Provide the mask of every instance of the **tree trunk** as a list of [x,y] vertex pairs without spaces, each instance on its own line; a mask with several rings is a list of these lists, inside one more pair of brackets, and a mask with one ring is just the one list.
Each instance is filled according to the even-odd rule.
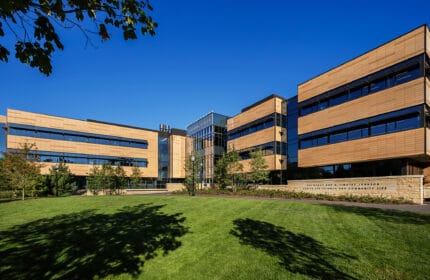
[[22,200],[25,200],[25,192],[23,191],[25,191],[23,187],[22,192]]

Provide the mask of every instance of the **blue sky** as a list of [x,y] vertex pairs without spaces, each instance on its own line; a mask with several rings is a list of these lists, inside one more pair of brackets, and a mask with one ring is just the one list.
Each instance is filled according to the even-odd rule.
[[288,97],[296,95],[297,85],[341,63],[365,52],[424,23],[430,24],[430,1],[302,1],[268,0],[264,1],[244,0],[194,1],[153,0],[154,11],[151,16],[160,24],[155,37],[142,37],[136,41],[123,42],[121,33],[110,30],[113,38],[105,44],[94,36],[93,42],[96,46],[85,46],[85,40],[79,30],[59,31],[66,50],[53,54],[54,73],[48,77],[31,68],[19,63],[13,57],[8,64],[0,63],[0,114],[4,115],[9,108],[81,119],[93,119],[157,129],[159,123],[166,123],[174,127],[183,128],[211,110],[228,115],[235,115],[244,107],[273,93]]

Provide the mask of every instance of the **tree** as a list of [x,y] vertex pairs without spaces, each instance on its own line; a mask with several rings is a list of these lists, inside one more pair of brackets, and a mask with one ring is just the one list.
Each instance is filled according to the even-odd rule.
[[98,166],[94,164],[90,171],[89,175],[88,173],[87,184],[88,190],[90,190],[94,195],[98,195],[103,188],[102,181],[101,171],[99,167]]
[[[189,194],[191,195],[194,187],[194,191],[198,182],[199,176],[200,173],[201,175],[202,166],[198,163],[202,162],[202,155],[199,153],[194,152],[186,159],[185,166],[185,177],[184,184]],[[194,161],[192,161],[192,157],[194,157]]]
[[120,194],[122,189],[126,188],[127,181],[125,172],[122,166],[117,166],[113,167],[110,163],[105,163],[100,168],[94,165],[89,174],[88,179],[88,188],[95,195],[99,194],[103,190],[107,191],[108,190],[110,194]]
[[25,198],[25,191],[27,190],[33,193],[36,189],[37,186],[41,184],[40,166],[37,162],[38,158],[35,152],[36,148],[35,144],[29,144],[25,143],[18,149],[4,153],[4,158],[1,162],[2,166],[0,169],[2,173],[1,177],[3,177],[5,182],[13,189],[21,189],[23,201]]
[[59,164],[54,166],[50,168],[50,173],[48,177],[49,186],[52,192],[55,196],[63,195],[63,194],[71,192],[76,185],[73,176],[70,171],[68,166],[64,162],[60,162]]
[[267,170],[268,166],[263,156],[263,153],[261,149],[259,149],[250,153],[251,159],[249,164],[251,169],[250,180],[253,184],[257,185],[269,181],[269,171]]
[[6,179],[4,176],[3,171],[3,164],[4,158],[0,158],[0,189],[1,189],[5,188],[7,184]]
[[141,184],[142,180],[142,173],[140,169],[137,165],[134,165],[132,168],[132,172],[130,178],[130,182],[133,187],[139,186]]
[[[2,0],[0,6],[0,37],[11,36],[10,41],[14,41],[15,57],[21,62],[37,68],[47,76],[52,72],[51,55],[57,49],[63,51],[64,47],[56,28],[57,27],[65,29],[78,28],[86,38],[86,44],[91,43],[91,34],[100,37],[102,41],[108,40],[111,35],[108,29],[121,29],[124,40],[137,39],[137,29],[143,35],[149,34],[153,37],[157,25],[148,14],[153,10],[148,0],[89,0],[85,1],[71,0],[66,1],[58,0]],[[8,62],[11,46],[0,45],[0,61]],[[91,24],[95,29],[88,29],[83,23]]]
[[234,191],[236,191],[237,187],[243,184],[244,180],[244,175],[242,174],[243,170],[243,164],[240,162],[241,158],[239,154],[233,146],[228,149],[227,153],[224,154],[222,158],[218,160],[215,169],[215,179],[221,189],[225,188],[228,186],[232,186]]
[[127,184],[127,179],[126,174],[122,166],[116,166],[113,170],[113,175],[112,173],[113,179],[113,184],[111,189],[111,193],[120,194],[122,193],[121,190],[125,189]]
[[215,181],[220,189],[224,189],[228,186],[230,181],[229,181],[228,177],[227,168],[227,162],[225,156],[223,156],[216,162],[214,172],[214,177]]

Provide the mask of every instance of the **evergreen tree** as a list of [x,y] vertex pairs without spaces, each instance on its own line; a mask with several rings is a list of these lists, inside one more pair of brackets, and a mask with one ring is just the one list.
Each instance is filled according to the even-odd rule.
[[232,186],[234,191],[236,191],[236,189],[244,184],[243,164],[240,162],[241,158],[239,154],[235,149],[233,145],[229,149],[217,163],[215,167],[215,179],[220,189],[226,188],[228,186]]
[[124,189],[126,188],[127,184],[127,179],[126,174],[122,166],[116,166],[113,170],[113,176],[114,180],[113,189],[111,189],[111,193],[112,191],[116,194],[121,194]]
[[[199,175],[200,173],[201,175],[202,166],[199,164],[201,163],[203,158],[201,154],[199,153],[195,153],[195,152],[189,156],[186,160],[185,165],[185,177],[184,184],[187,190],[190,195],[193,193],[193,188],[196,189],[198,183]],[[193,162],[192,157],[194,157],[194,161]]]
[[59,164],[50,168],[50,173],[48,177],[48,180],[51,191],[55,196],[64,195],[62,194],[70,193],[76,185],[73,176],[70,171],[68,167],[64,162],[60,162]]
[[130,178],[130,182],[133,187],[139,187],[142,181],[142,173],[140,169],[137,165],[134,165],[132,168],[132,172]]
[[103,189],[102,180],[101,170],[98,166],[94,164],[90,171],[90,172],[88,175],[87,181],[88,185],[88,190],[92,192],[94,195],[98,195],[102,190]]
[[268,166],[263,156],[263,153],[261,149],[256,150],[250,153],[251,158],[250,163],[251,172],[250,177],[250,181],[255,185],[261,184],[266,182],[269,181],[269,171],[267,170]]

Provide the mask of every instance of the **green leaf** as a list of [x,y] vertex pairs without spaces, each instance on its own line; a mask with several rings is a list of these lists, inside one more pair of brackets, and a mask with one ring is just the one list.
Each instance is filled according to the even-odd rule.
[[110,37],[107,31],[105,24],[100,24],[99,27],[99,35],[101,36],[103,41],[105,41],[109,39]]
[[10,54],[10,52],[4,47],[0,45],[0,60],[6,62],[8,62],[8,57]]

